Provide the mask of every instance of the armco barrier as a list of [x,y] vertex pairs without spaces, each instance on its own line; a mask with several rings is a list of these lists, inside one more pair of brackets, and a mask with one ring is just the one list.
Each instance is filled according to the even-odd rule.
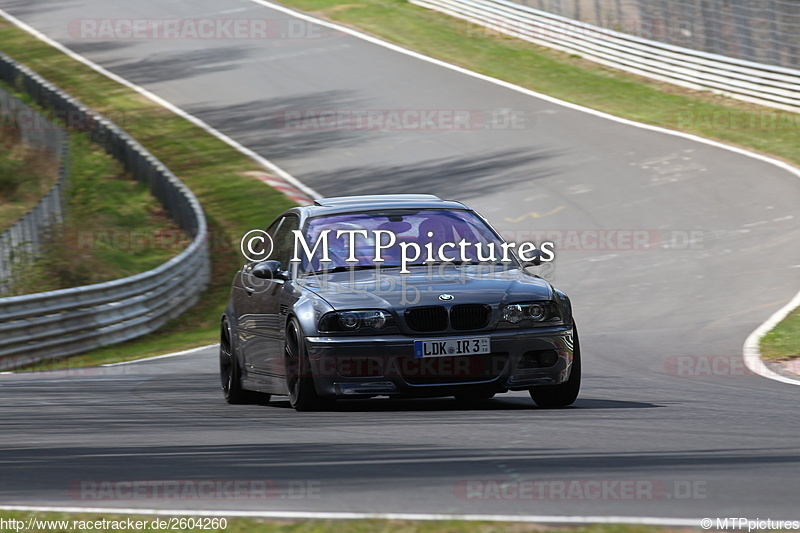
[[489,28],[495,31],[581,56],[596,62],[644,76],[695,89],[709,90],[747,101],[794,112],[800,112],[800,70],[791,69],[747,61],[675,46],[609,30],[504,0],[409,0],[414,4],[439,11]]
[[33,98],[38,104],[71,118],[70,122],[91,133],[92,139],[121,161],[134,178],[149,185],[153,195],[161,201],[169,215],[193,240],[182,253],[151,271],[101,284],[0,299],[0,369],[12,368],[49,358],[69,355],[134,338],[151,332],[195,303],[208,282],[210,271],[207,240],[207,226],[201,206],[191,191],[141,145],[115,125],[90,110],[28,69],[0,53],[0,78]]

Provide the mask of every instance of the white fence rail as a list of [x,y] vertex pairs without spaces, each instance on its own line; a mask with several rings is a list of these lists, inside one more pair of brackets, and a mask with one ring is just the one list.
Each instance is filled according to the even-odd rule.
[[596,62],[640,75],[694,89],[709,90],[742,100],[794,112],[800,112],[800,70],[791,69],[747,61],[671,45],[602,28],[505,0],[410,0],[414,4],[439,11],[486,27],[487,29],[581,56]]

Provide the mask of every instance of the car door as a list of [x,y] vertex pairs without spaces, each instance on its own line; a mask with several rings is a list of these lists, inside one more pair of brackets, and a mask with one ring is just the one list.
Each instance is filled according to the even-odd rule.
[[[254,278],[250,273],[257,261],[249,261],[243,265],[234,282],[239,348],[243,358],[243,366],[245,371],[251,378],[258,379],[257,374],[266,372],[263,353],[264,348],[264,321],[269,320],[269,310],[275,306],[271,304],[271,294],[276,288],[271,281]],[[274,221],[266,231],[269,236],[274,240],[274,236],[286,219],[286,215]],[[257,242],[252,249],[256,254],[260,254],[268,246]],[[269,257],[261,257],[260,261],[271,258],[271,253]],[[271,252],[274,253],[274,245]]]
[[[244,287],[246,294],[250,294],[247,324],[251,335],[245,350],[245,355],[249,371],[262,375],[266,381],[282,376],[283,340],[283,329],[287,306],[285,302],[284,289],[287,282],[278,278],[269,280],[256,279],[246,275],[242,278],[251,284]],[[294,236],[292,231],[299,228],[299,217],[290,213],[274,223],[267,231],[273,242],[273,250],[270,259],[279,261],[284,269],[288,269],[293,252]]]
[[[273,319],[265,323],[265,366],[269,375],[282,377],[284,372],[284,344],[285,324],[288,311],[296,300],[297,296],[293,281],[289,280],[275,280],[272,304]],[[294,231],[300,228],[299,216],[289,214],[273,237],[274,247],[272,258],[280,263],[284,270],[291,270],[291,259],[294,255],[294,244],[295,238]]]

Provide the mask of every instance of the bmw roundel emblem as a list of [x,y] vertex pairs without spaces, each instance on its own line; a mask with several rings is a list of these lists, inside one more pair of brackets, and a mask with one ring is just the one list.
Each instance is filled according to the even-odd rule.
[[443,301],[449,301],[454,299],[454,296],[450,294],[440,294],[438,298]]

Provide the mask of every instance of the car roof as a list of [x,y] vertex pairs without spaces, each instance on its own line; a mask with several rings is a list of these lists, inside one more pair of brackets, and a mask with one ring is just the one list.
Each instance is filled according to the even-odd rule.
[[389,195],[368,195],[324,198],[315,200],[313,205],[305,207],[306,215],[310,217],[329,214],[343,213],[355,211],[390,209],[429,209],[433,208],[446,209],[470,209],[458,201],[443,200],[435,195],[427,194],[391,194]]

